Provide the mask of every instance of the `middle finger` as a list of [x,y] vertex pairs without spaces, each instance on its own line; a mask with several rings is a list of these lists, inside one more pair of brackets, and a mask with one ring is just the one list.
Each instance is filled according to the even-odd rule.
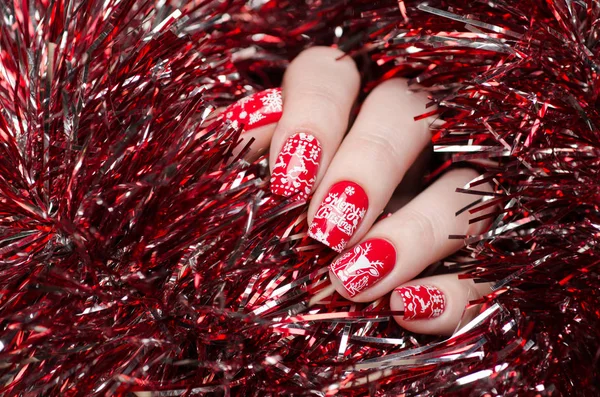
[[365,234],[384,208],[406,172],[431,138],[426,120],[415,122],[413,117],[423,113],[427,99],[424,94],[409,92],[405,79],[392,79],[381,84],[370,94],[363,105],[355,123],[339,148],[313,198],[309,207],[308,216],[310,224],[309,235],[338,252],[342,251],[347,244],[352,244],[357,241]]

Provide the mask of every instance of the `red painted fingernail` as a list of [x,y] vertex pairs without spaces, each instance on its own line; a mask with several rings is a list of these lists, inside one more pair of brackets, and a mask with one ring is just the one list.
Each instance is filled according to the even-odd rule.
[[330,265],[330,269],[341,282],[351,298],[375,284],[390,272],[394,267],[396,260],[396,251],[393,245],[384,239],[372,239],[363,242],[341,256]]
[[363,188],[355,182],[341,181],[332,186],[321,204],[314,217],[309,229],[309,236],[318,241],[330,247],[337,252],[342,252],[348,242],[364,217],[368,207],[368,198]]
[[308,196],[316,179],[321,155],[321,146],[318,140],[312,135],[303,133],[298,133],[288,138],[277,159],[271,178],[271,190],[273,194],[287,197],[294,196],[298,199],[305,200]]
[[404,320],[422,319],[426,319],[438,317],[445,311],[445,297],[442,291],[437,288],[432,286],[421,285],[419,286],[408,286],[398,288],[394,291],[401,296],[404,304]]
[[281,88],[272,88],[256,93],[241,99],[228,107],[223,113],[227,119],[231,121],[233,128],[238,128],[242,123],[246,132],[262,126],[277,122],[281,118],[283,110]]

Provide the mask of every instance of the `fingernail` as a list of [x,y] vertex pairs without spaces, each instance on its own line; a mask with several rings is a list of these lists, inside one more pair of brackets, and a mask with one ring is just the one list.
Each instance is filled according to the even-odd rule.
[[343,181],[335,184],[331,187],[317,211],[310,226],[308,234],[314,239],[328,246],[338,252],[342,252],[345,247],[364,217],[368,208],[368,198],[363,188],[355,182]]
[[271,178],[271,192],[274,194],[287,197],[297,195],[296,198],[304,201],[310,193],[317,175],[321,153],[321,146],[318,140],[312,135],[303,133],[298,133],[288,138],[281,151],[273,168],[273,172]]
[[409,320],[428,319],[438,317],[445,311],[445,297],[442,291],[435,287],[423,285],[417,286],[408,286],[398,288],[394,291],[401,296],[404,306],[404,319]]
[[350,297],[352,297],[374,285],[389,273],[394,267],[396,260],[396,251],[393,245],[384,239],[372,239],[363,242],[352,249],[345,253],[330,265],[330,270],[333,272],[343,285]]
[[279,121],[282,115],[282,96],[280,87],[262,91],[248,96],[239,100],[227,108],[224,112],[226,119],[230,120],[233,128],[238,128],[242,123],[246,132],[259,127]]

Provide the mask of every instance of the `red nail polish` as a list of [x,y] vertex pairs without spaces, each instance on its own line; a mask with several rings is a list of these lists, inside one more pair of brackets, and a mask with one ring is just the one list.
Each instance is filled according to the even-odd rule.
[[271,184],[271,192],[274,194],[287,197],[292,196],[297,194],[296,199],[305,200],[308,196],[316,179],[321,155],[321,146],[318,140],[312,135],[303,133],[298,133],[288,138],[281,151],[273,168],[273,172],[270,180]]
[[341,256],[330,265],[330,269],[342,283],[351,298],[375,284],[390,272],[394,267],[396,260],[396,251],[393,245],[384,239],[372,239],[363,242]]
[[348,242],[352,236],[365,215],[368,207],[368,198],[363,188],[355,182],[343,181],[335,184],[331,188],[321,204],[314,217],[309,229],[309,236],[318,241],[330,247],[337,252],[342,252]]
[[426,319],[438,317],[445,311],[445,297],[442,291],[432,286],[420,285],[418,286],[410,286],[398,288],[394,291],[401,296],[404,304],[404,320],[422,319]]
[[269,89],[253,94],[241,99],[228,107],[223,113],[227,119],[231,121],[233,128],[238,128],[242,123],[246,132],[262,126],[277,122],[281,118],[283,106],[282,103],[282,96],[280,88]]

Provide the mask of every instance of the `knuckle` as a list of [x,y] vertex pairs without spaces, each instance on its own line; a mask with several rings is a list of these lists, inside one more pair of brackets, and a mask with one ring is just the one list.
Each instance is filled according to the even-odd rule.
[[[470,223],[470,219],[490,214],[498,210],[498,206],[497,204],[473,213],[467,211],[460,215],[460,216],[464,218],[466,223],[465,232],[466,235],[477,235],[485,231],[492,222],[492,218],[487,218]],[[460,168],[448,172],[448,177],[455,180],[455,189],[464,187],[469,188],[467,184],[480,176],[481,174],[475,170],[470,168]],[[490,183],[486,182],[472,186],[473,190],[493,192],[494,191],[493,187]],[[478,200],[482,196],[474,195],[471,200],[471,202]],[[475,209],[484,203],[475,204]],[[463,193],[455,193],[458,194],[465,194]]]
[[341,103],[339,96],[333,86],[327,84],[323,85],[321,84],[307,83],[302,88],[302,92],[300,95],[305,98],[311,98],[310,101],[314,106],[316,111],[323,107],[326,113],[331,113],[332,116],[341,115],[345,114],[344,109]]
[[388,139],[396,132],[389,126],[385,126],[381,125],[373,129],[374,132],[360,133],[357,136],[357,147],[360,148],[360,152],[373,161],[380,162],[384,162],[394,170],[400,170],[402,163],[401,151],[394,139]]
[[[441,177],[450,182],[447,184],[448,188],[447,193],[449,197],[456,198],[457,202],[463,203],[460,208],[479,199],[480,195],[466,195],[465,193],[457,192],[456,189],[461,188],[469,188],[469,183],[481,175],[474,169],[465,167],[451,170]],[[456,222],[460,229],[459,234],[472,235],[477,235],[484,231],[491,222],[489,218],[470,223],[470,219],[475,218],[494,211],[495,207],[490,208],[479,212],[473,213],[466,211],[459,215]],[[492,186],[488,182],[476,185],[470,187],[475,190],[493,192]],[[477,203],[475,207],[480,206]]]
[[420,242],[425,242],[429,241],[431,247],[437,247],[443,240],[443,223],[440,216],[433,212],[426,214],[421,211],[409,208],[406,208],[401,211],[403,211],[402,226],[405,230],[409,230],[411,235]]

